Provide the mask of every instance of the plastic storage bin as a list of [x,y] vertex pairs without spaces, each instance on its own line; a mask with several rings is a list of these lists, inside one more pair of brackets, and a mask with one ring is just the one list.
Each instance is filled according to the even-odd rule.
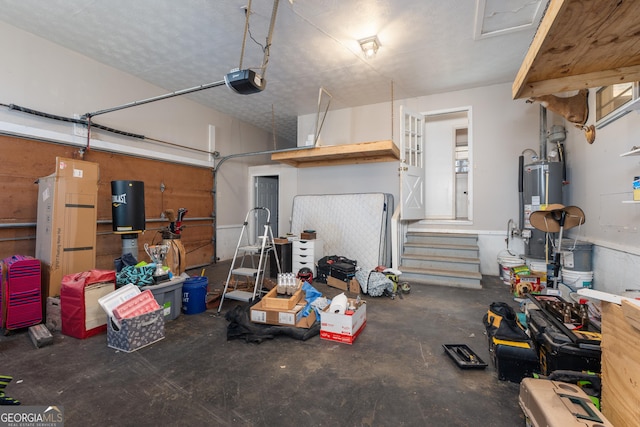
[[145,286],[140,288],[142,290],[151,290],[157,302],[163,309],[164,317],[165,321],[174,320],[181,314],[182,308],[182,289],[185,278],[183,277],[175,277],[170,280],[156,285]]

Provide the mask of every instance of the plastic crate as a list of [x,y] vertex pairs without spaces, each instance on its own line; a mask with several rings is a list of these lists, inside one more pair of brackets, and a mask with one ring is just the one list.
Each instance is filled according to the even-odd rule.
[[150,290],[146,290],[116,307],[113,311],[113,313],[116,319],[121,320],[124,318],[130,318],[138,316],[145,313],[154,311],[160,308],[155,298]]
[[182,289],[185,278],[183,277],[175,277],[170,280],[159,284],[142,287],[141,290],[150,290],[158,303],[163,310],[165,321],[174,320],[181,314],[182,308]]

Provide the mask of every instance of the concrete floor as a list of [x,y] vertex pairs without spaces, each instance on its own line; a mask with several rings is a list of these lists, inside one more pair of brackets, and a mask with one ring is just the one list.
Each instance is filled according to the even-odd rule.
[[[65,426],[228,426],[512,426],[524,425],[524,418],[518,405],[519,384],[499,380],[490,359],[482,318],[492,301],[512,301],[506,286],[495,276],[484,276],[482,291],[412,284],[411,293],[402,298],[367,297],[367,325],[353,345],[325,341],[316,336],[304,342],[282,336],[258,344],[226,339],[227,322],[223,314],[239,302],[226,301],[220,316],[215,308],[196,315],[183,315],[165,324],[165,339],[132,353],[121,352],[107,347],[105,334],[82,340],[54,333],[54,344],[36,349],[24,330],[0,337],[0,373],[15,377],[4,391],[26,405],[55,405],[64,407]],[[462,370],[444,353],[443,344],[466,344],[490,365],[485,370]],[[229,263],[217,263],[206,268],[210,290],[222,289]],[[318,290],[330,298],[341,291],[315,282]]]

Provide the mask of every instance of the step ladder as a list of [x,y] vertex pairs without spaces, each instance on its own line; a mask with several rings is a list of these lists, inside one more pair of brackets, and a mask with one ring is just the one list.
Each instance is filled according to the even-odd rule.
[[[253,300],[263,292],[263,283],[270,252],[274,250],[274,241],[273,232],[270,223],[270,210],[264,207],[256,207],[247,212],[225,284],[217,312],[220,313],[224,300],[228,299],[248,302]],[[258,237],[258,241],[251,243],[248,234],[249,217],[257,217],[261,210],[266,212],[266,221],[262,235]],[[237,289],[238,282],[243,279],[248,283],[253,281],[253,292]],[[276,266],[280,274],[281,270],[279,259],[275,255]],[[258,258],[257,265],[254,259]],[[250,266],[244,265],[250,262]]]

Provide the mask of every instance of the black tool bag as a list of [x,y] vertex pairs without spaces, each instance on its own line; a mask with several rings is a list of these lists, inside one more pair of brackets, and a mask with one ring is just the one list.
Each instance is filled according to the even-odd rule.
[[357,266],[357,261],[349,259],[343,256],[333,255],[329,256],[326,256],[320,259],[317,264],[317,277],[314,279],[321,283],[327,283],[327,276],[336,277],[332,275],[332,269],[338,267],[338,270],[344,271],[345,268],[350,269],[352,265],[354,273],[350,275],[353,276],[355,273],[355,266]]
[[528,341],[529,337],[517,321],[517,317],[514,309],[506,303],[502,302],[492,302],[487,312],[483,317],[483,322],[485,326],[489,340],[494,337],[500,340],[511,341]]

